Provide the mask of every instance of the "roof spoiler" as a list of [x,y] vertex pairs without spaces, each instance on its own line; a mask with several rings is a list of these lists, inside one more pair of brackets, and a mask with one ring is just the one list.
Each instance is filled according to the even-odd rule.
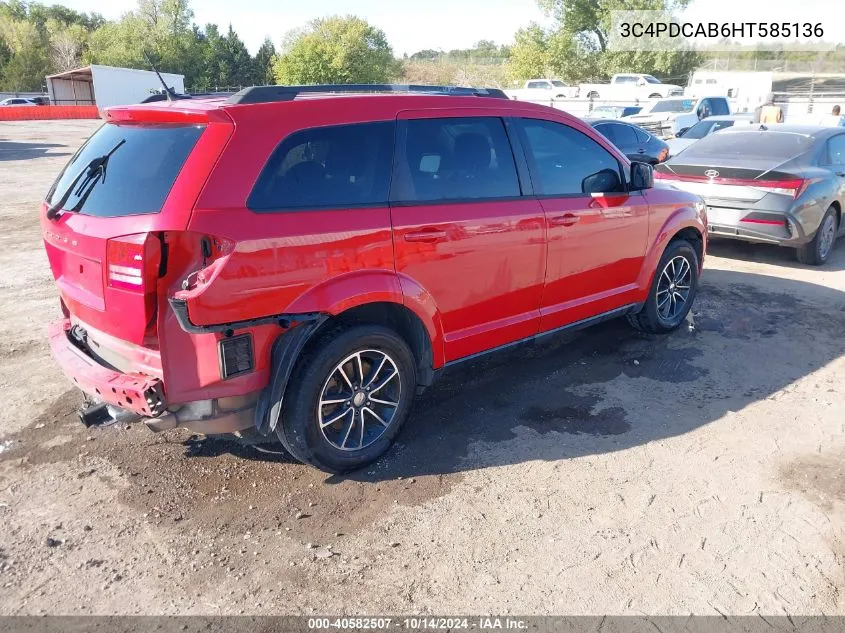
[[381,84],[333,84],[329,85],[280,86],[257,86],[245,88],[231,96],[227,102],[231,104],[249,104],[290,101],[303,94],[359,94],[363,93],[378,94],[405,94],[409,93],[452,96],[475,96],[508,99],[502,89],[492,88],[479,88],[448,86]]

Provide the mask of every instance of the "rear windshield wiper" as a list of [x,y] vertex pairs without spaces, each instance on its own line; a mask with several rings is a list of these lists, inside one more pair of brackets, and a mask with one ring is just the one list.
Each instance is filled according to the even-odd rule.
[[105,182],[107,166],[110,158],[127,140],[123,139],[108,152],[91,160],[72,181],[59,200],[48,208],[46,215],[48,219],[52,220],[59,216],[68,200],[74,193],[81,198],[71,211],[79,211],[98,181]]

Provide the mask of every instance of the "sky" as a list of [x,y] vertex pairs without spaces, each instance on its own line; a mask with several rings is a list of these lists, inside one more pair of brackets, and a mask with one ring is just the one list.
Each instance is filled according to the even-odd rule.
[[[420,2],[403,0],[248,0],[192,0],[196,24],[217,23],[223,30],[231,23],[251,52],[255,53],[267,35],[278,46],[286,32],[318,17],[353,14],[384,30],[391,45],[398,56],[429,48],[446,50],[469,47],[480,39],[492,40],[499,44],[510,43],[516,30],[533,22],[548,23],[548,19],[540,10],[534,0],[424,0]],[[689,19],[697,21],[759,21],[763,19],[801,21],[815,18],[831,20],[830,0],[801,0],[799,13],[795,0],[694,0],[686,12]],[[136,0],[42,0],[48,3],[54,1],[80,11],[101,13],[106,18],[115,19],[136,6]],[[831,34],[834,41],[845,40],[845,27]]]

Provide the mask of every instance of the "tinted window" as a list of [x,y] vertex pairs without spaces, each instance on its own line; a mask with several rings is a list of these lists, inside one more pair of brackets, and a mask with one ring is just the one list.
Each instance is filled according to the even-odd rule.
[[83,214],[108,217],[124,216],[159,212],[183,165],[205,127],[194,125],[130,125],[106,124],[100,128],[74,156],[62,172],[48,195],[48,202],[53,205],[60,200],[76,178],[95,159],[114,151],[107,163],[105,177],[100,177],[93,187],[82,191],[82,197],[75,193],[85,181],[84,177],[77,182],[77,188],[64,205],[64,209],[74,209]]
[[683,152],[684,159],[688,162],[698,157],[710,162],[721,157],[729,158],[742,157],[758,158],[781,162],[797,156],[809,150],[813,145],[813,139],[804,135],[782,132],[769,131],[729,132],[709,135],[691,146]]
[[712,99],[710,101],[711,107],[711,111],[713,115],[730,115],[729,107],[725,99]]
[[656,84],[662,83],[659,80],[654,77],[650,75],[645,75],[644,78],[645,79],[647,83]]
[[637,145],[638,141],[634,128],[628,125],[616,124],[609,124],[614,130],[615,141],[613,142],[619,147]]
[[615,83],[620,84],[626,84],[630,83],[634,84],[638,82],[638,78],[633,76],[618,76]]
[[830,139],[828,143],[828,152],[830,163],[836,165],[845,165],[845,135],[839,135]]
[[[527,150],[531,159],[532,175],[539,193],[546,195],[581,195],[586,193],[618,191],[622,188],[617,160],[596,142],[584,134],[566,125],[547,121],[524,119],[523,124],[527,142]],[[602,186],[597,189],[595,184],[600,181]]]
[[529,82],[528,87],[530,89],[537,89],[535,88],[548,89],[549,85],[545,82]]
[[637,141],[641,144],[649,142],[650,138],[649,134],[645,132],[645,131],[641,129],[636,127],[632,127],[637,137]]
[[403,202],[503,198],[520,196],[520,189],[513,156],[502,120],[498,118],[437,118],[407,120],[407,138],[403,154],[400,158],[392,199]]
[[263,170],[249,199],[248,206],[255,211],[293,208],[330,208],[387,204],[395,127],[393,122],[368,123],[307,129],[288,136],[274,151]]

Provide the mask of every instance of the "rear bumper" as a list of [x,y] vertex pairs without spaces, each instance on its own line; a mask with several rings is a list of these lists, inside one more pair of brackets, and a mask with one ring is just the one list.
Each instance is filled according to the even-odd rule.
[[70,319],[63,319],[49,325],[48,334],[52,355],[65,374],[87,394],[106,403],[137,414],[144,417],[152,417],[162,414],[166,408],[162,380],[139,373],[124,373],[101,365],[74,344],[69,336],[71,325]]
[[160,379],[140,373],[125,373],[103,365],[75,344],[69,333],[72,326],[70,319],[63,319],[50,325],[48,333],[52,355],[63,371],[78,387],[96,402],[108,404],[110,409],[104,417],[116,420],[125,413],[134,414],[136,420],[140,417],[151,430],[160,431],[181,427],[203,434],[235,433],[254,426],[255,410],[258,393],[169,405],[165,401],[163,384]]
[[[807,243],[813,237],[807,235],[802,224],[789,214],[781,212],[776,212],[749,210],[737,211],[736,216],[746,215],[733,218],[722,216],[713,217],[712,211],[708,207],[708,233],[710,237],[732,239],[751,242],[766,243],[784,246],[797,247]],[[765,221],[754,221],[754,216],[748,221],[748,214],[753,216],[764,214]]]

